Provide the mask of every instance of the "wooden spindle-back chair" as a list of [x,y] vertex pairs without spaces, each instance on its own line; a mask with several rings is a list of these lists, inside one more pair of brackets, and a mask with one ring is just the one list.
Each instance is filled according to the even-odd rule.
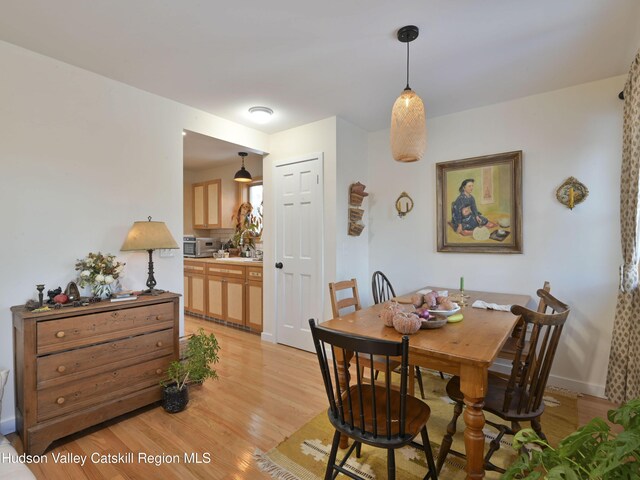
[[[510,377],[506,379],[490,373],[488,380],[488,389],[483,409],[498,416],[503,420],[511,422],[511,426],[495,423],[488,420],[485,422],[500,431],[491,444],[485,458],[485,470],[505,471],[490,462],[491,455],[500,448],[500,441],[505,434],[513,435],[520,429],[520,421],[529,421],[532,427],[541,438],[545,438],[540,422],[540,417],[544,410],[543,396],[563,328],[570,312],[569,307],[543,289],[538,289],[537,294],[545,306],[543,311],[534,311],[518,305],[512,306],[511,312],[524,320],[524,326],[518,339]],[[463,395],[460,390],[460,377],[453,377],[447,384],[447,394],[455,402],[453,418],[449,424],[439,453],[437,465],[440,471],[448,453],[453,453],[459,456],[463,455],[450,449],[457,420],[463,409]],[[532,326],[528,349],[525,353],[527,326]]]
[[[421,435],[429,473],[425,478],[437,479],[437,475],[426,427],[430,414],[429,405],[407,394],[409,337],[404,336],[401,342],[374,339],[351,335],[317,326],[314,320],[309,320],[312,335],[329,404],[328,417],[335,430],[331,450],[325,475],[326,480],[330,479],[339,472],[356,479],[353,473],[345,469],[344,465],[354,450],[359,457],[361,444],[387,449],[387,460],[388,479],[395,479],[395,450],[412,442],[417,435]],[[373,376],[375,357],[378,364],[383,360],[385,376],[384,386],[372,378],[367,384],[361,373],[361,362],[366,362]],[[341,434],[351,437],[354,441],[341,463],[335,463]],[[400,390],[392,389],[391,376],[393,361],[400,361]],[[356,362],[356,375],[344,375],[345,385],[338,383],[339,371],[348,372],[350,359]]]

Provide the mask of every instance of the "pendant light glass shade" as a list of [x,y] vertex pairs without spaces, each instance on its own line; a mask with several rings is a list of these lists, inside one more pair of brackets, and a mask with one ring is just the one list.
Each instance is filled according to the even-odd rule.
[[405,89],[395,102],[392,109],[390,135],[392,155],[395,160],[401,162],[413,162],[421,159],[426,149],[426,124],[424,104],[420,97],[409,87],[409,43],[416,39],[420,33],[418,27],[409,25],[399,29],[397,33],[398,40],[407,45],[407,83]]
[[234,181],[240,182],[247,183],[252,181],[252,177],[250,173],[245,169],[244,163],[244,159],[248,154],[245,152],[239,152],[238,154],[242,159],[242,164],[241,169],[237,171],[234,177]]
[[401,162],[413,162],[421,159],[425,151],[427,138],[425,112],[423,101],[412,89],[406,89],[397,99],[394,104],[391,117],[391,145],[392,155],[395,160]]

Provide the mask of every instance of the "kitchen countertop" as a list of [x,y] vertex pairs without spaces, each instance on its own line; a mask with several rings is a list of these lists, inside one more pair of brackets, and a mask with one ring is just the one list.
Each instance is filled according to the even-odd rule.
[[264,262],[260,261],[256,261],[252,259],[248,258],[238,257],[232,257],[224,259],[220,259],[208,257],[204,258],[191,258],[185,257],[183,261],[193,261],[205,263],[211,263],[220,264],[245,266],[262,267]]

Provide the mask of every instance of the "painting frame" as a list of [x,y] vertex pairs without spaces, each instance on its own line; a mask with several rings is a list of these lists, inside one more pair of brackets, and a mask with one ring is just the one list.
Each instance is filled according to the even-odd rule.
[[[436,163],[437,230],[437,252],[519,254],[523,253],[522,224],[522,150]],[[476,202],[472,192],[477,184],[484,200]],[[462,185],[472,184],[470,191]],[[479,215],[470,214],[471,210],[482,214]],[[472,204],[464,201],[470,197]],[[488,212],[485,217],[480,210]]]

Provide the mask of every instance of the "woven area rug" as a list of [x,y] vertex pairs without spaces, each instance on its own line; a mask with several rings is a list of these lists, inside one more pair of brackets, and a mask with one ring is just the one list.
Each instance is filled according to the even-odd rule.
[[[256,452],[255,459],[261,469],[277,480],[314,480],[323,479],[334,431],[327,418],[327,412],[323,411],[276,447],[266,453]],[[570,392],[548,389],[545,396],[545,412],[542,418],[542,428],[552,445],[577,428],[577,396]],[[454,408],[444,390],[448,379],[442,380],[437,372],[423,371],[425,392],[432,414],[427,426],[435,459]],[[361,458],[356,458],[354,452],[346,465],[352,472],[366,479],[386,479],[386,451],[363,445]],[[420,450],[408,446],[396,450],[396,478],[401,479],[423,478],[427,471],[424,455]],[[464,461],[450,454],[439,478],[444,479],[465,479]],[[503,467],[508,466],[517,456],[510,443],[512,437],[504,436],[500,448],[492,457],[493,463]],[[453,450],[464,451],[463,437],[464,423],[462,416],[458,421],[458,431],[454,437]],[[487,445],[495,436],[495,430],[487,425],[484,430]],[[495,472],[488,472],[485,478],[492,479],[501,477]],[[488,419],[492,419],[493,415],[485,413]],[[337,478],[348,478],[340,474]]]

